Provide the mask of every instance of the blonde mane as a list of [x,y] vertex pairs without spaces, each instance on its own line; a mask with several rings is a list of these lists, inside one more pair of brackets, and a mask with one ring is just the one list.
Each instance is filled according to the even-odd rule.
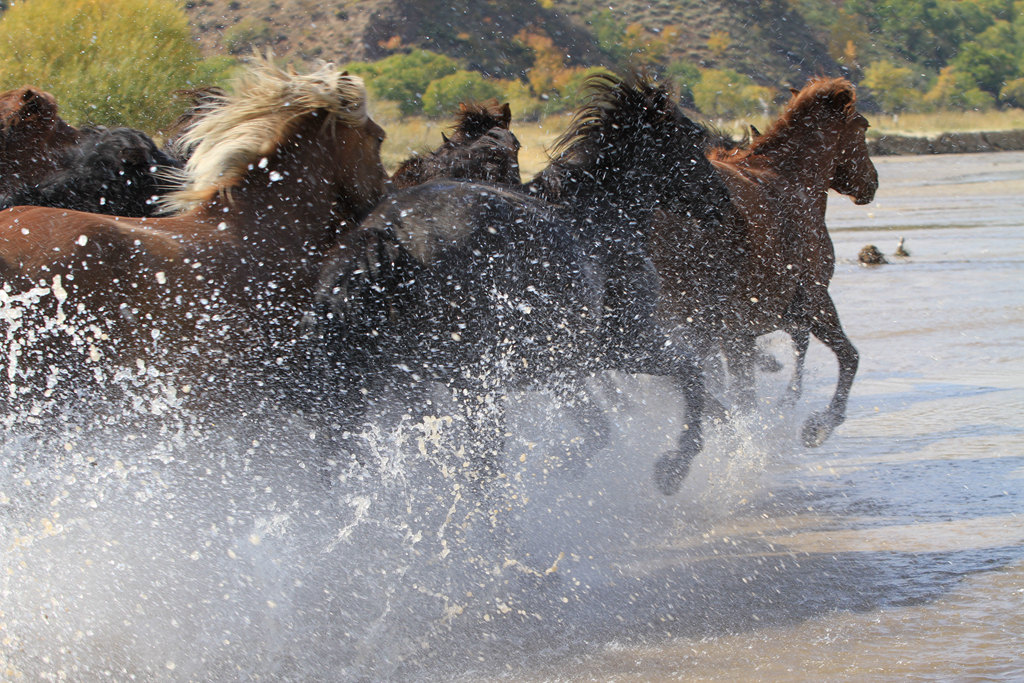
[[343,125],[356,128],[368,120],[365,87],[361,78],[338,71],[333,64],[326,64],[313,73],[299,74],[290,68],[286,71],[274,65],[269,57],[256,57],[253,66],[235,81],[231,95],[214,95],[202,108],[201,114],[182,136],[181,145],[192,154],[185,167],[174,180],[179,189],[165,196],[161,203],[167,213],[183,213],[230,189],[262,158],[271,156],[280,144],[288,140],[304,117],[315,111],[326,112],[325,126]]

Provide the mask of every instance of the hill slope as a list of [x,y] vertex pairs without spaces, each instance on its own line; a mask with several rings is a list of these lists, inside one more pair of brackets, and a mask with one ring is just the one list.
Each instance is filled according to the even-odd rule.
[[[570,63],[588,65],[610,63],[587,24],[588,18],[609,5],[598,0],[565,0],[561,2],[539,2],[532,0],[290,0],[194,0],[185,3],[203,51],[208,54],[227,52],[246,53],[253,47],[272,47],[278,55],[293,55],[306,59],[321,58],[338,62],[376,60],[404,47],[421,47],[463,59],[469,67],[498,77],[518,77],[531,63],[531,54],[514,38],[523,28],[542,29],[568,55]],[[624,24],[638,22],[653,32],[674,25],[680,34],[671,51],[672,56],[702,65],[733,68],[750,75],[763,84],[802,84],[808,76],[839,73],[839,68],[810,28],[780,0],[621,0],[611,11]],[[727,33],[729,44],[717,58],[707,43],[713,33]]]

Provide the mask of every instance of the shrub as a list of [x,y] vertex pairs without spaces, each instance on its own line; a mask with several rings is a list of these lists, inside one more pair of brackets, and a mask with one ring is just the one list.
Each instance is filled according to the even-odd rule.
[[418,113],[423,109],[422,97],[431,82],[454,73],[459,69],[458,63],[452,58],[425,50],[415,49],[407,53],[395,54],[372,63],[350,63],[346,68],[351,72],[364,78],[371,93],[376,97],[397,102],[403,116]]
[[999,98],[1001,102],[1014,107],[1024,108],[1024,78],[1017,78],[1006,83],[1000,92]]
[[461,70],[454,73],[432,81],[425,90],[422,97],[424,113],[429,116],[446,117],[456,111],[460,102],[479,101],[500,97],[502,93],[498,83],[485,79],[480,73]]
[[872,63],[865,68],[863,77],[860,84],[870,90],[872,95],[884,112],[891,113],[896,113],[917,108],[920,103],[920,95],[916,88],[914,72],[909,67],[899,66],[885,60]]
[[7,89],[30,84],[49,91],[57,97],[63,117],[75,124],[133,125],[152,132],[169,123],[178,113],[179,104],[169,94],[174,90],[203,84],[194,81],[201,58],[191,38],[187,18],[177,2],[169,0],[33,0],[12,5],[0,18],[0,88]]
[[272,35],[270,25],[261,19],[245,18],[224,32],[223,39],[225,47],[230,54],[247,54],[270,43]]
[[701,71],[697,66],[687,61],[677,60],[669,63],[666,69],[666,76],[675,84],[678,89],[680,99],[684,104],[692,106],[694,102],[693,88],[701,79]]
[[771,89],[756,85],[750,77],[729,69],[707,69],[702,72],[700,81],[693,86],[693,96],[697,108],[706,115],[732,118],[765,112],[772,99]]
[[924,102],[934,107],[961,110],[977,110],[981,111],[991,109],[995,104],[995,97],[979,88],[975,80],[969,74],[959,71],[953,66],[947,66],[942,68],[934,86],[924,96]]
[[517,119],[535,121],[539,120],[544,114],[544,102],[533,96],[529,85],[517,79],[501,80],[496,83],[501,91],[500,100],[509,102],[513,116]]

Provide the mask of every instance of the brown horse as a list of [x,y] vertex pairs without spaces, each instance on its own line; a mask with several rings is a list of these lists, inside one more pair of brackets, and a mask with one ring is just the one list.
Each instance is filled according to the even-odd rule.
[[172,216],[135,219],[37,207],[15,207],[0,214],[0,320],[6,321],[9,396],[29,398],[33,389],[50,389],[64,376],[90,376],[126,366],[167,370],[183,383],[213,388],[287,354],[311,298],[323,253],[332,245],[338,230],[361,219],[382,197],[386,176],[378,154],[384,133],[367,115],[363,82],[328,65],[304,76],[277,68],[268,60],[260,60],[236,83],[235,92],[189,130],[184,140],[192,152],[178,191],[166,198]]
[[61,151],[79,141],[79,132],[60,118],[56,101],[51,94],[29,86],[19,88],[0,93],[0,194],[5,194],[29,185],[34,185],[57,169],[57,161]]
[[858,363],[858,353],[844,332],[828,289],[835,265],[834,249],[824,221],[829,188],[851,197],[858,205],[872,202],[879,181],[864,140],[868,122],[856,109],[854,87],[844,79],[815,79],[793,96],[782,116],[762,135],[758,135],[747,148],[714,148],[707,154],[727,184],[736,210],[731,226],[723,232],[702,230],[700,225],[663,216],[653,250],[664,284],[663,312],[681,327],[692,343],[707,350],[722,349],[743,401],[753,402],[753,368],[757,336],[784,329],[793,337],[796,348],[796,365],[788,396],[791,402],[799,394],[809,333],[835,352],[839,365],[839,380],[829,408],[808,418],[801,435],[806,446],[820,445],[845,417],[847,400]]
[[418,185],[437,178],[449,178],[496,184],[506,187],[518,187],[521,181],[518,162],[519,142],[510,130],[511,115],[509,103],[501,104],[494,98],[480,103],[462,103],[451,137],[442,134],[443,142],[439,148],[426,155],[414,155],[402,163],[391,177],[394,188],[398,190]]

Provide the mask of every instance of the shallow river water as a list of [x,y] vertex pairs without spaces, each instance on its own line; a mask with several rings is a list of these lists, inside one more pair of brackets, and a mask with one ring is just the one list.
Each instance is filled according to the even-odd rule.
[[[443,418],[367,432],[370,465],[324,469],[325,456],[311,427],[293,415],[265,416],[250,425],[239,415],[187,415],[142,430],[70,420],[55,438],[12,426],[0,450],[0,680],[892,680],[1024,680],[1024,153],[879,158],[880,189],[875,202],[862,208],[833,196],[828,219],[839,262],[831,289],[846,330],[862,354],[846,422],[817,450],[799,445],[801,419],[827,402],[836,377],[835,359],[812,340],[804,396],[788,415],[778,405],[790,366],[788,340],[779,334],[763,342],[788,367],[758,380],[761,403],[753,415],[714,428],[681,492],[665,499],[652,486],[652,462],[674,439],[682,406],[657,380],[609,377],[592,388],[617,425],[610,444],[586,459],[573,450],[581,436],[552,402],[538,393],[515,399],[503,479],[487,492],[465,486],[458,475],[459,427]],[[902,235],[911,256],[869,269],[856,263],[858,249],[871,242],[890,255]]]

